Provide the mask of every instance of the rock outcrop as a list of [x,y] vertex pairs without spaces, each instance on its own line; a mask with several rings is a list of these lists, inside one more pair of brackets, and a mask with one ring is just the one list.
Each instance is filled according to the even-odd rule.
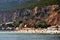
[[[59,10],[56,10],[58,8],[60,7],[58,5],[52,5],[50,9],[52,10],[48,12],[48,17],[46,18],[46,20],[48,24],[51,24],[51,25],[57,25],[57,24],[60,24],[59,22],[60,22],[59,20],[60,20],[59,16],[60,17],[60,13],[58,13],[60,9]],[[56,10],[56,11],[55,11]]]

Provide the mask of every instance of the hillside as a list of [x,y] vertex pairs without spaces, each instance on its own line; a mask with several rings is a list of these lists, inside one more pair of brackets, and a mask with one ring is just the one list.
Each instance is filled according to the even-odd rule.
[[[56,25],[56,20],[59,19],[58,13],[52,9],[56,8],[55,9],[60,7],[60,0],[3,0],[5,1],[1,0],[0,1],[0,23],[2,23],[12,21],[18,21],[22,20],[24,23],[25,20],[32,21],[34,21],[31,23],[40,23],[40,22],[43,23],[44,23],[44,22],[48,24],[52,23],[54,25],[55,23]],[[59,5],[59,7],[55,7],[57,8],[53,7],[55,4],[56,6]],[[59,8],[59,10],[60,10],[60,9]],[[57,9],[57,11],[58,11],[58,10]],[[55,14],[56,14],[56,15],[55,16]],[[57,16],[58,16],[58,17],[57,18]],[[51,18],[51,19],[50,20],[50,18]],[[43,22],[41,22],[41,21],[42,21]],[[52,22],[52,21],[53,21],[54,22]]]

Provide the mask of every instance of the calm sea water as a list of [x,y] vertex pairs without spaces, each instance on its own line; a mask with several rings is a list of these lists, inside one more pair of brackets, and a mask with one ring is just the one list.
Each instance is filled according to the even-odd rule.
[[60,40],[60,35],[54,34],[45,34],[33,33],[0,33],[0,40]]

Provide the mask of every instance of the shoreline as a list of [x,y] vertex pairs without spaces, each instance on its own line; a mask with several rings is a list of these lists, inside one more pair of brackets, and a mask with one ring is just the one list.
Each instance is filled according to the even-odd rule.
[[53,30],[45,29],[37,28],[39,29],[29,28],[23,28],[23,29],[11,31],[0,31],[0,33],[35,33],[46,34],[60,34],[60,30]]
[[45,29],[37,28],[39,29],[29,28],[25,28],[15,31],[14,32],[26,33],[44,33],[49,34],[47,33],[52,34],[59,34],[60,32],[60,30],[53,30]]
[[0,35],[1,33],[4,34],[18,34],[22,33],[27,34],[27,33],[30,34],[59,34],[60,36],[60,31],[55,32],[57,31],[47,32],[28,32],[24,31],[26,32],[16,31],[4,31],[2,32],[1,30]]

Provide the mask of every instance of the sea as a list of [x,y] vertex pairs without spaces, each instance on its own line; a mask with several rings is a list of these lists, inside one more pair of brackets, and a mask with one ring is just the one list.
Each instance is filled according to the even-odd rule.
[[0,32],[0,40],[60,40],[60,34],[46,34],[34,33],[8,33],[4,32],[6,33],[2,32],[4,33]]

